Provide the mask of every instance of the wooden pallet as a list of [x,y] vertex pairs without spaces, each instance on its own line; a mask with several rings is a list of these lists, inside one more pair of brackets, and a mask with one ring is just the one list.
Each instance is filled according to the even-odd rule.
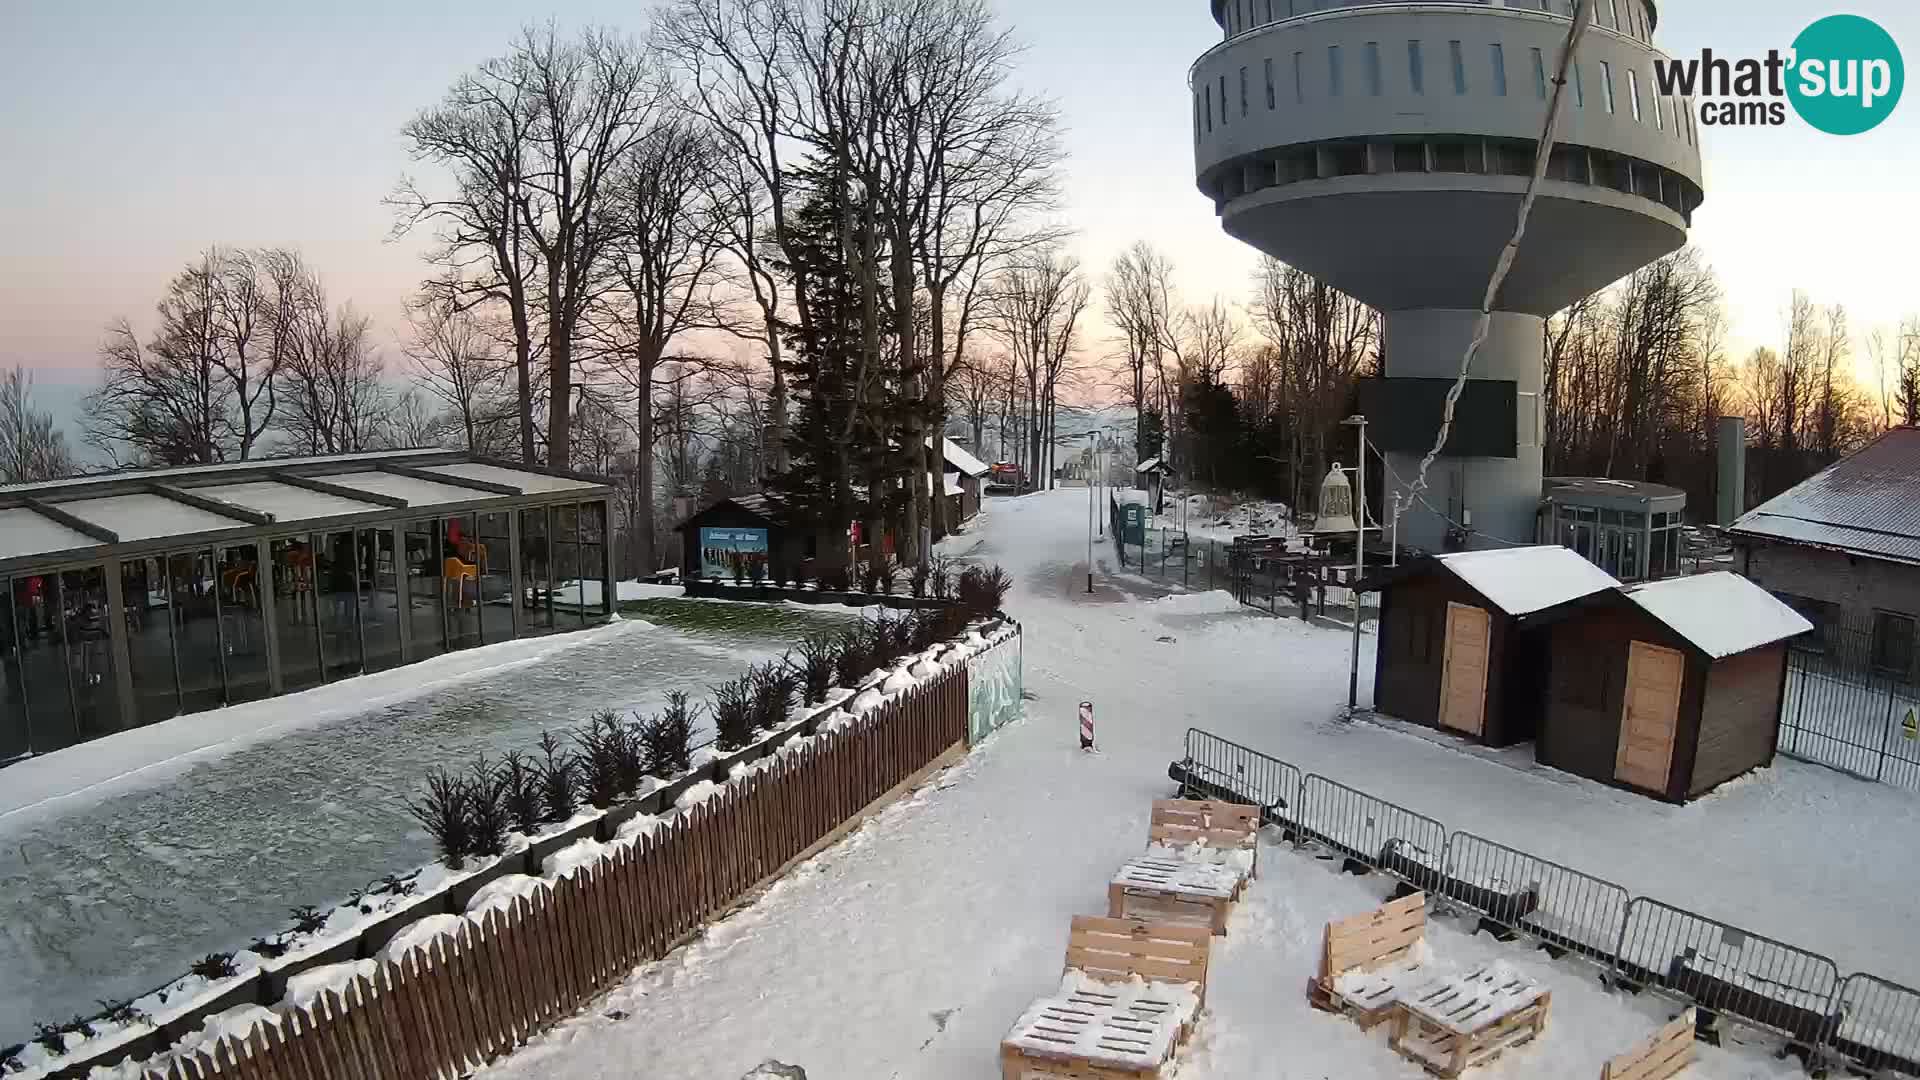
[[[1365,914],[1329,923],[1325,930],[1319,971],[1307,981],[1307,999],[1314,1008],[1349,1016],[1366,1031],[1392,1017],[1400,988],[1426,976],[1426,971],[1412,959],[1417,945],[1424,940],[1426,924],[1425,894],[1414,893]],[[1376,976],[1359,983],[1340,990],[1341,976],[1357,972]]]
[[1149,844],[1181,849],[1195,844],[1227,852],[1244,851],[1251,853],[1249,877],[1257,876],[1258,833],[1261,823],[1261,809],[1256,806],[1217,801],[1191,800],[1154,800],[1149,829]]
[[1529,1042],[1543,1032],[1550,1009],[1551,993],[1522,976],[1485,967],[1463,977],[1438,979],[1405,995],[1394,1007],[1390,1045],[1406,1059],[1438,1077],[1457,1078],[1466,1070],[1488,1064],[1509,1049]]
[[1626,1053],[1613,1058],[1603,1066],[1601,1080],[1668,1080],[1686,1069],[1693,1059],[1696,1022],[1695,1009],[1689,1008],[1654,1034]]
[[1071,991],[1034,1002],[1002,1043],[1002,1080],[1073,1078],[1077,1080],[1114,1080],[1158,1077],[1162,1068],[1191,1035],[1205,991],[1212,934],[1205,928],[1156,925],[1134,920],[1078,916],[1072,922],[1064,975],[1077,975],[1080,985]]
[[1142,856],[1125,863],[1109,883],[1109,917],[1139,920],[1155,924],[1206,927],[1214,936],[1225,936],[1229,911],[1245,889],[1245,880],[1229,867]]

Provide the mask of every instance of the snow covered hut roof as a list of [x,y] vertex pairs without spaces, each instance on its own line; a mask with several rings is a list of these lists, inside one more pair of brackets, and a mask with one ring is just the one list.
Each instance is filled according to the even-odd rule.
[[1920,563],[1920,427],[1893,428],[1866,447],[1745,513],[1728,530],[1732,534],[1821,547],[1910,563]]
[[1439,556],[1440,564],[1506,613],[1518,617],[1620,586],[1616,579],[1570,549],[1555,544],[1446,554]]
[[989,467],[950,439],[943,439],[943,453],[946,462],[968,476],[982,476],[990,471]]
[[1141,462],[1135,466],[1135,473],[1144,474],[1155,471],[1168,471],[1161,458],[1156,456]]
[[1705,574],[1667,579],[1624,588],[1622,594],[1715,660],[1782,641],[1813,629],[1809,621],[1751,581],[1731,572],[1719,571]]

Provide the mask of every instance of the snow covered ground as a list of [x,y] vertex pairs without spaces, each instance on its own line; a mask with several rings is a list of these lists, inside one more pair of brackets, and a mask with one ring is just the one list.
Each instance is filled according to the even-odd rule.
[[1276,537],[1297,535],[1297,529],[1285,504],[1268,501],[1240,502],[1224,496],[1168,492],[1164,511],[1153,517],[1149,524],[1156,531],[1186,532],[1191,538],[1216,541],[1223,544],[1249,534]]
[[[1017,582],[1007,609],[1024,623],[1028,719],[1001,732],[955,769],[793,873],[752,908],[711,928],[701,941],[639,972],[599,1008],[568,1022],[486,1073],[493,1079],[583,1080],[648,1074],[733,1079],[772,1057],[825,1077],[976,1077],[994,1074],[998,1041],[1031,999],[1056,985],[1070,916],[1104,910],[1104,882],[1143,842],[1151,800],[1170,792],[1165,770],[1193,724],[1461,827],[1766,934],[1828,952],[1840,964],[1911,983],[1920,977],[1920,945],[1907,930],[1903,901],[1920,878],[1905,841],[1920,824],[1920,799],[1789,762],[1687,807],[1669,807],[1532,765],[1529,751],[1479,751],[1404,725],[1337,720],[1347,686],[1347,635],[1245,612],[1220,595],[1154,599],[1138,579],[1105,577],[1086,593],[1084,492],[1067,490],[990,502],[968,557],[1008,567]],[[1285,849],[1268,849],[1257,884],[1220,945],[1208,1019],[1178,1076],[1364,1080],[1422,1075],[1351,1025],[1309,1011],[1301,995],[1325,921],[1377,905],[1386,887]],[[1589,967],[1462,933],[1463,924],[1436,922],[1433,951],[1447,963],[1503,958],[1553,987],[1553,1019],[1546,1038],[1485,1070],[1486,1077],[1590,1076],[1669,1016],[1660,1001],[1604,993]],[[1708,1050],[1697,1075],[1725,1079],[1795,1076],[1795,1070],[1735,1036],[1726,1052]],[[1075,705],[1095,702],[1099,755],[1077,749]],[[1366,638],[1361,670],[1371,673],[1373,639]]]
[[678,631],[630,619],[586,632],[491,645],[285,697],[183,717],[20,763],[0,772],[0,1047],[29,1037],[32,1023],[94,1013],[100,1000],[132,997],[182,973],[193,959],[287,928],[295,905],[329,906],[383,875],[406,872],[434,858],[430,841],[404,809],[430,767],[464,767],[476,754],[531,749],[542,729],[577,725],[599,709],[653,711],[677,688],[704,698],[705,689],[788,647],[792,639]]

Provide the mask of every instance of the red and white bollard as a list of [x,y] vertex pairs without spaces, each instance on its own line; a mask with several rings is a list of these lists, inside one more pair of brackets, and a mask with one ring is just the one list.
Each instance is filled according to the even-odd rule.
[[1094,707],[1092,702],[1081,702],[1079,708],[1080,744],[1082,751],[1091,751],[1095,748],[1094,735]]

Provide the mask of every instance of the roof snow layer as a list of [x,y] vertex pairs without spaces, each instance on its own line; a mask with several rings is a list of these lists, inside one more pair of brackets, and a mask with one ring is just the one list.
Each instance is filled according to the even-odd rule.
[[1555,544],[1457,553],[1438,556],[1443,566],[1507,614],[1515,616],[1525,615],[1619,586],[1617,580],[1572,550]]
[[1625,588],[1623,594],[1715,660],[1782,641],[1813,629],[1809,621],[1753,582],[1725,570],[1706,574],[1668,579]]
[[990,471],[988,466],[950,439],[943,439],[943,452],[945,460],[967,476],[981,476]]

